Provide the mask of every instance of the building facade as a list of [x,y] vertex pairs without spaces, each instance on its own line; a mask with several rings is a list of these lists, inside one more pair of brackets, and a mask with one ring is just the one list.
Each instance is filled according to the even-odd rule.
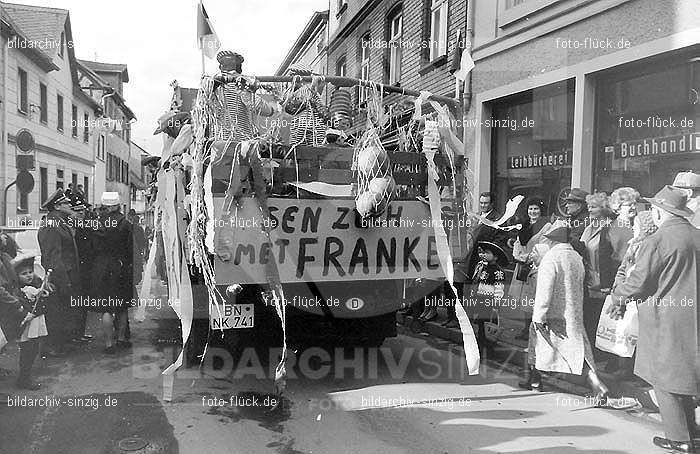
[[95,173],[100,176],[99,183],[96,188],[99,194],[105,191],[119,192],[124,213],[131,208],[132,192],[130,176],[132,148],[131,143],[131,122],[137,118],[125,102],[123,91],[124,86],[129,80],[127,65],[107,63],[84,60],[79,60],[81,86],[85,92],[101,105],[102,116],[95,129],[97,143],[95,165]]
[[[452,62],[458,49],[459,36],[465,36],[467,0],[347,0],[333,0],[329,13],[329,39],[328,58],[329,74],[372,80],[378,83],[397,85],[408,89],[425,90],[437,95],[455,96],[455,80],[452,74]],[[361,90],[357,89],[355,95],[356,100],[362,96]],[[388,97],[388,104],[399,97]]]
[[493,190],[496,194],[498,207],[515,194],[545,197],[551,213],[561,213],[563,198],[571,187],[610,192],[617,187],[632,186],[648,197],[670,182],[679,170],[700,169],[700,27],[700,3],[694,0],[539,0],[507,1],[474,0],[474,29],[472,88],[474,95],[465,130],[465,143],[479,191]]
[[310,69],[315,73],[320,74],[329,74],[327,66],[328,32],[328,11],[315,12],[277,70],[275,74],[280,76],[289,74],[289,67],[293,64],[299,64]]
[[3,189],[13,182],[22,167],[33,175],[35,188],[27,194],[20,193],[14,185],[8,189],[5,207],[6,224],[18,224],[29,220],[38,221],[42,215],[40,207],[55,189],[82,186],[90,201],[94,201],[94,138],[90,135],[89,125],[99,113],[99,105],[80,89],[69,14],[67,10],[2,3],[2,77],[2,165],[0,180]]

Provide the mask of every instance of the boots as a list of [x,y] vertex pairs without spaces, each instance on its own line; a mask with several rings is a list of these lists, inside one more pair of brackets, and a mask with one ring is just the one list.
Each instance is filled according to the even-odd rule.
[[430,321],[436,318],[438,314],[436,308],[432,306],[426,306],[426,307],[422,314],[420,315],[419,320],[423,321],[424,322]]
[[540,372],[536,369],[534,365],[529,365],[526,377],[526,381],[517,383],[520,388],[530,390],[542,392],[544,390],[543,385],[541,381],[541,376]]
[[20,347],[19,370],[19,374],[16,382],[16,386],[21,389],[32,390],[38,390],[41,385],[32,381],[31,376],[31,370],[35,358],[38,352],[38,342],[35,340],[30,340],[21,343]]
[[587,380],[592,390],[595,394],[595,400],[596,406],[601,407],[606,406],[608,402],[609,389],[607,387],[599,378],[594,370],[589,369],[587,373]]

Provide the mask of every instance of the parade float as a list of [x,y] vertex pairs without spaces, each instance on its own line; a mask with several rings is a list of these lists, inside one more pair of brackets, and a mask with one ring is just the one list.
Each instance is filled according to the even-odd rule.
[[[456,135],[454,114],[460,115],[458,100],[357,79],[298,72],[292,76],[253,77],[240,74],[240,56],[230,53],[216,76],[204,76],[190,112],[182,111],[176,100],[159,122],[164,142],[158,175],[155,216],[165,258],[170,302],[180,320],[184,348],[175,362],[164,371],[167,401],[172,395],[173,373],[187,361],[200,360],[211,345],[257,343],[252,333],[276,333],[282,349],[274,378],[277,392],[284,390],[288,346],[314,341],[377,347],[387,337],[396,336],[396,311],[426,293],[415,292],[417,282],[432,281],[435,287],[447,281],[453,293],[453,250],[465,257],[471,248],[469,203],[472,199],[462,143]],[[470,375],[478,373],[479,355],[472,327],[460,303],[456,307]],[[159,250],[155,240],[145,274],[149,280]],[[405,110],[398,114],[389,107],[388,98]],[[149,293],[152,283],[146,279],[140,293]],[[350,90],[365,92],[360,104]],[[323,106],[321,94],[331,101]]]

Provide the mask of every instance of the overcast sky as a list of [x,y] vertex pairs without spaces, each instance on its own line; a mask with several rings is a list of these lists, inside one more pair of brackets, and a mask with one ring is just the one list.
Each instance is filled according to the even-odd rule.
[[[201,60],[196,37],[196,7],[198,0],[122,0],[118,2],[87,2],[83,0],[20,0],[11,2],[69,9],[76,54],[77,58],[127,64],[130,80],[125,86],[125,99],[139,120],[133,126],[132,139],[152,154],[160,154],[161,138],[152,135],[157,119],[169,106],[172,90],[169,83],[176,78],[181,86],[197,87],[201,71]],[[272,75],[314,12],[328,9],[328,0],[205,0],[204,5],[222,44],[222,49],[234,49],[245,56],[244,71],[249,74]],[[207,71],[212,73],[217,67],[216,62],[208,60]]]

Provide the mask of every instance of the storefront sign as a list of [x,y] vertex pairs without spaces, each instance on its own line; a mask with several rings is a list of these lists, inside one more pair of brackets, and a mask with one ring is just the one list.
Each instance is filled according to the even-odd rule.
[[[266,226],[256,201],[251,198],[243,198],[242,205],[227,218],[220,215],[224,198],[215,198],[216,228],[215,248],[218,257],[215,262],[217,283],[267,283],[266,264],[270,260],[276,260],[282,282],[307,282],[421,278],[436,279],[445,277],[439,260],[432,221],[428,207],[417,201],[393,201],[382,215],[369,224],[364,224],[354,209],[354,200],[304,200],[272,198],[268,200],[271,218]],[[263,227],[270,228],[270,239],[264,234]],[[359,303],[353,300],[354,307],[359,307]]]
[[624,142],[616,144],[611,147],[605,147],[605,151],[613,151],[615,159],[622,159],[655,156],[659,157],[664,156],[696,152],[700,151],[700,133],[691,133],[688,134],[658,138],[651,138]]
[[508,164],[508,169],[542,168],[545,167],[559,167],[571,165],[571,150],[563,150],[565,151],[553,152],[549,152],[516,156],[509,157]]

